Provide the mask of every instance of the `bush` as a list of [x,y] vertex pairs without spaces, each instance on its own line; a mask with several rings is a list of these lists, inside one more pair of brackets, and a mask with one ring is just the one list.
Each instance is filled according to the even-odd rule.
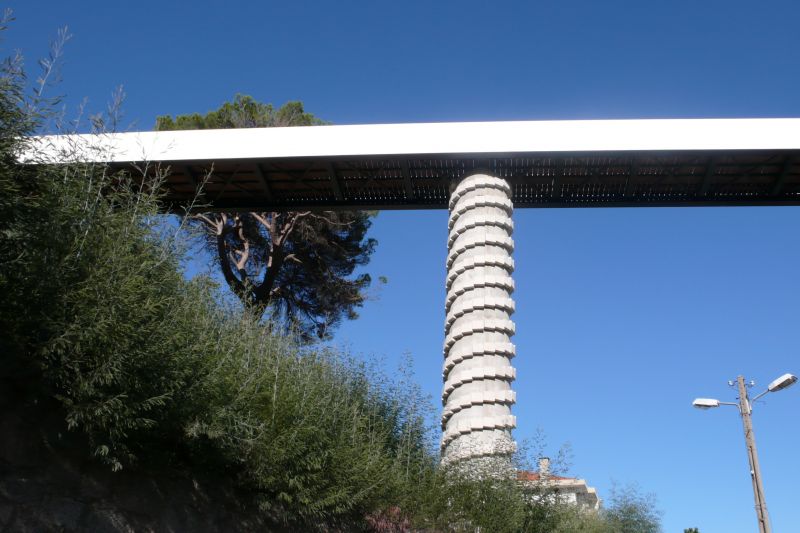
[[184,255],[181,230],[161,215],[158,180],[144,183],[100,165],[19,165],[15,158],[44,118],[23,94],[25,79],[17,61],[9,61],[0,80],[0,388],[16,391],[18,402],[60,414],[61,428],[83,437],[74,441],[115,471],[126,468],[155,469],[165,465],[230,481],[252,493],[267,516],[297,529],[403,531],[413,527],[439,531],[594,531],[653,532],[650,502],[624,492],[618,505],[599,515],[588,515],[532,497],[514,480],[499,474],[478,480],[461,470],[438,468],[426,419],[426,401],[411,381],[391,382],[375,369],[335,351],[303,346],[289,337],[274,335],[268,324],[226,306],[214,283],[202,276],[188,281],[180,268]]
[[190,462],[234,474],[238,482],[258,493],[262,507],[278,520],[286,522],[354,520],[398,497],[411,476],[432,465],[422,418],[404,395],[415,393],[381,385],[377,375],[362,364],[332,352],[303,349],[290,339],[274,336],[259,320],[222,308],[213,285],[207,279],[185,280],[179,268],[179,255],[158,236],[157,198],[119,176],[105,176],[97,169],[73,166],[68,169],[37,168],[36,174],[11,172],[0,178],[0,195],[6,200],[17,193],[12,186],[26,180],[33,185],[27,208],[4,227],[2,248],[19,252],[0,266],[0,289],[4,295],[0,310],[6,380],[29,384],[25,393],[39,401],[57,400],[68,429],[86,434],[93,453],[116,470],[141,462],[145,464]]
[[274,336],[265,324],[224,307],[213,283],[203,277],[188,281],[180,270],[182,247],[160,210],[157,182],[142,184],[98,165],[20,166],[14,158],[38,123],[22,95],[22,71],[7,69],[0,86],[0,251],[0,348],[3,385],[14,384],[22,400],[59,408],[67,429],[85,436],[92,454],[116,470],[133,466],[187,465],[224,473],[258,494],[262,508],[277,520],[288,522],[360,523],[370,511],[398,500],[412,476],[433,465],[425,430],[414,389],[393,388],[365,365],[336,353],[303,348],[288,338]]

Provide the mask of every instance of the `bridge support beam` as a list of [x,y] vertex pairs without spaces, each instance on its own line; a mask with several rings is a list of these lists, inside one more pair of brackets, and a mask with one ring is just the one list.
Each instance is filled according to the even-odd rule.
[[516,447],[510,432],[516,425],[516,419],[511,413],[511,405],[515,403],[515,392],[510,388],[516,374],[510,360],[515,356],[515,347],[510,340],[516,327],[510,317],[514,311],[513,292],[513,233],[511,188],[505,180],[485,174],[472,174],[463,178],[451,188],[446,285],[447,289],[443,376],[444,380],[441,448],[443,464],[483,458],[502,458],[512,454]]

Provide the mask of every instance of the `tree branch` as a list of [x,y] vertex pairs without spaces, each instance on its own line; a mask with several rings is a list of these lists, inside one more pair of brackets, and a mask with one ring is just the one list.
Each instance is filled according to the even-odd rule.
[[225,238],[225,232],[221,231],[217,234],[216,242],[218,258],[224,278],[233,292],[242,300],[246,302],[246,293],[244,284],[241,280],[237,278],[232,269],[228,256],[228,247]]
[[[309,212],[307,215],[315,219],[324,221],[326,223],[333,226],[340,226],[344,227],[353,225],[354,221],[345,222],[337,221],[322,215]],[[323,213],[334,214],[330,210]]]

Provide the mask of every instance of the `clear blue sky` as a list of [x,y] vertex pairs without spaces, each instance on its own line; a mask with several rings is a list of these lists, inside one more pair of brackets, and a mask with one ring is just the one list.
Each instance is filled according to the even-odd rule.
[[[102,109],[117,84],[126,87],[125,122],[138,129],[151,129],[158,114],[209,111],[239,91],[276,104],[301,99],[309,111],[335,123],[647,117],[800,117],[800,5],[795,2],[685,1],[347,2],[235,2],[10,1],[18,17],[2,44],[23,50],[32,69],[58,28],[68,24],[74,37],[68,45],[60,88],[71,111],[84,96],[93,110]],[[741,372],[762,386],[784,372],[800,373],[800,208],[748,208],[519,210],[515,213],[518,374],[518,439],[544,429],[553,449],[568,441],[574,449],[574,472],[606,495],[612,481],[635,482],[658,496],[667,532],[697,525],[703,533],[743,533],[757,530],[740,421],[734,409],[701,412],[690,408],[694,396],[736,398],[726,382]],[[381,242],[368,271],[390,278],[378,300],[367,303],[360,319],[341,328],[336,339],[362,355],[385,357],[392,366],[406,350],[413,355],[421,385],[436,399],[440,389],[446,213],[442,211],[381,212],[372,233]],[[754,420],[770,512],[776,532],[800,531],[797,497],[800,391],[800,387],[770,396],[756,406]]]

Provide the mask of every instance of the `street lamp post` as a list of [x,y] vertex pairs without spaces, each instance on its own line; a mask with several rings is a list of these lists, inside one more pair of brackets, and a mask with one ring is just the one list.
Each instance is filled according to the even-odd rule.
[[754,494],[756,512],[761,533],[770,533],[771,529],[764,494],[762,480],[751,419],[752,407],[749,400],[747,390],[743,376],[739,375],[737,379],[737,383],[739,392],[739,409],[742,419],[744,432]]
[[[694,406],[701,409],[715,408],[721,405],[730,405],[737,406],[742,419],[751,477],[753,487],[756,511],[760,533],[771,533],[771,529],[765,499],[751,418],[752,404],[749,398],[744,377],[739,375],[736,382],[739,393],[739,403],[723,402],[715,399],[699,398],[692,402]],[[758,399],[770,392],[777,392],[794,384],[798,378],[791,374],[784,374],[769,384],[767,390],[756,396],[753,401]],[[730,380],[729,385],[735,385]]]

